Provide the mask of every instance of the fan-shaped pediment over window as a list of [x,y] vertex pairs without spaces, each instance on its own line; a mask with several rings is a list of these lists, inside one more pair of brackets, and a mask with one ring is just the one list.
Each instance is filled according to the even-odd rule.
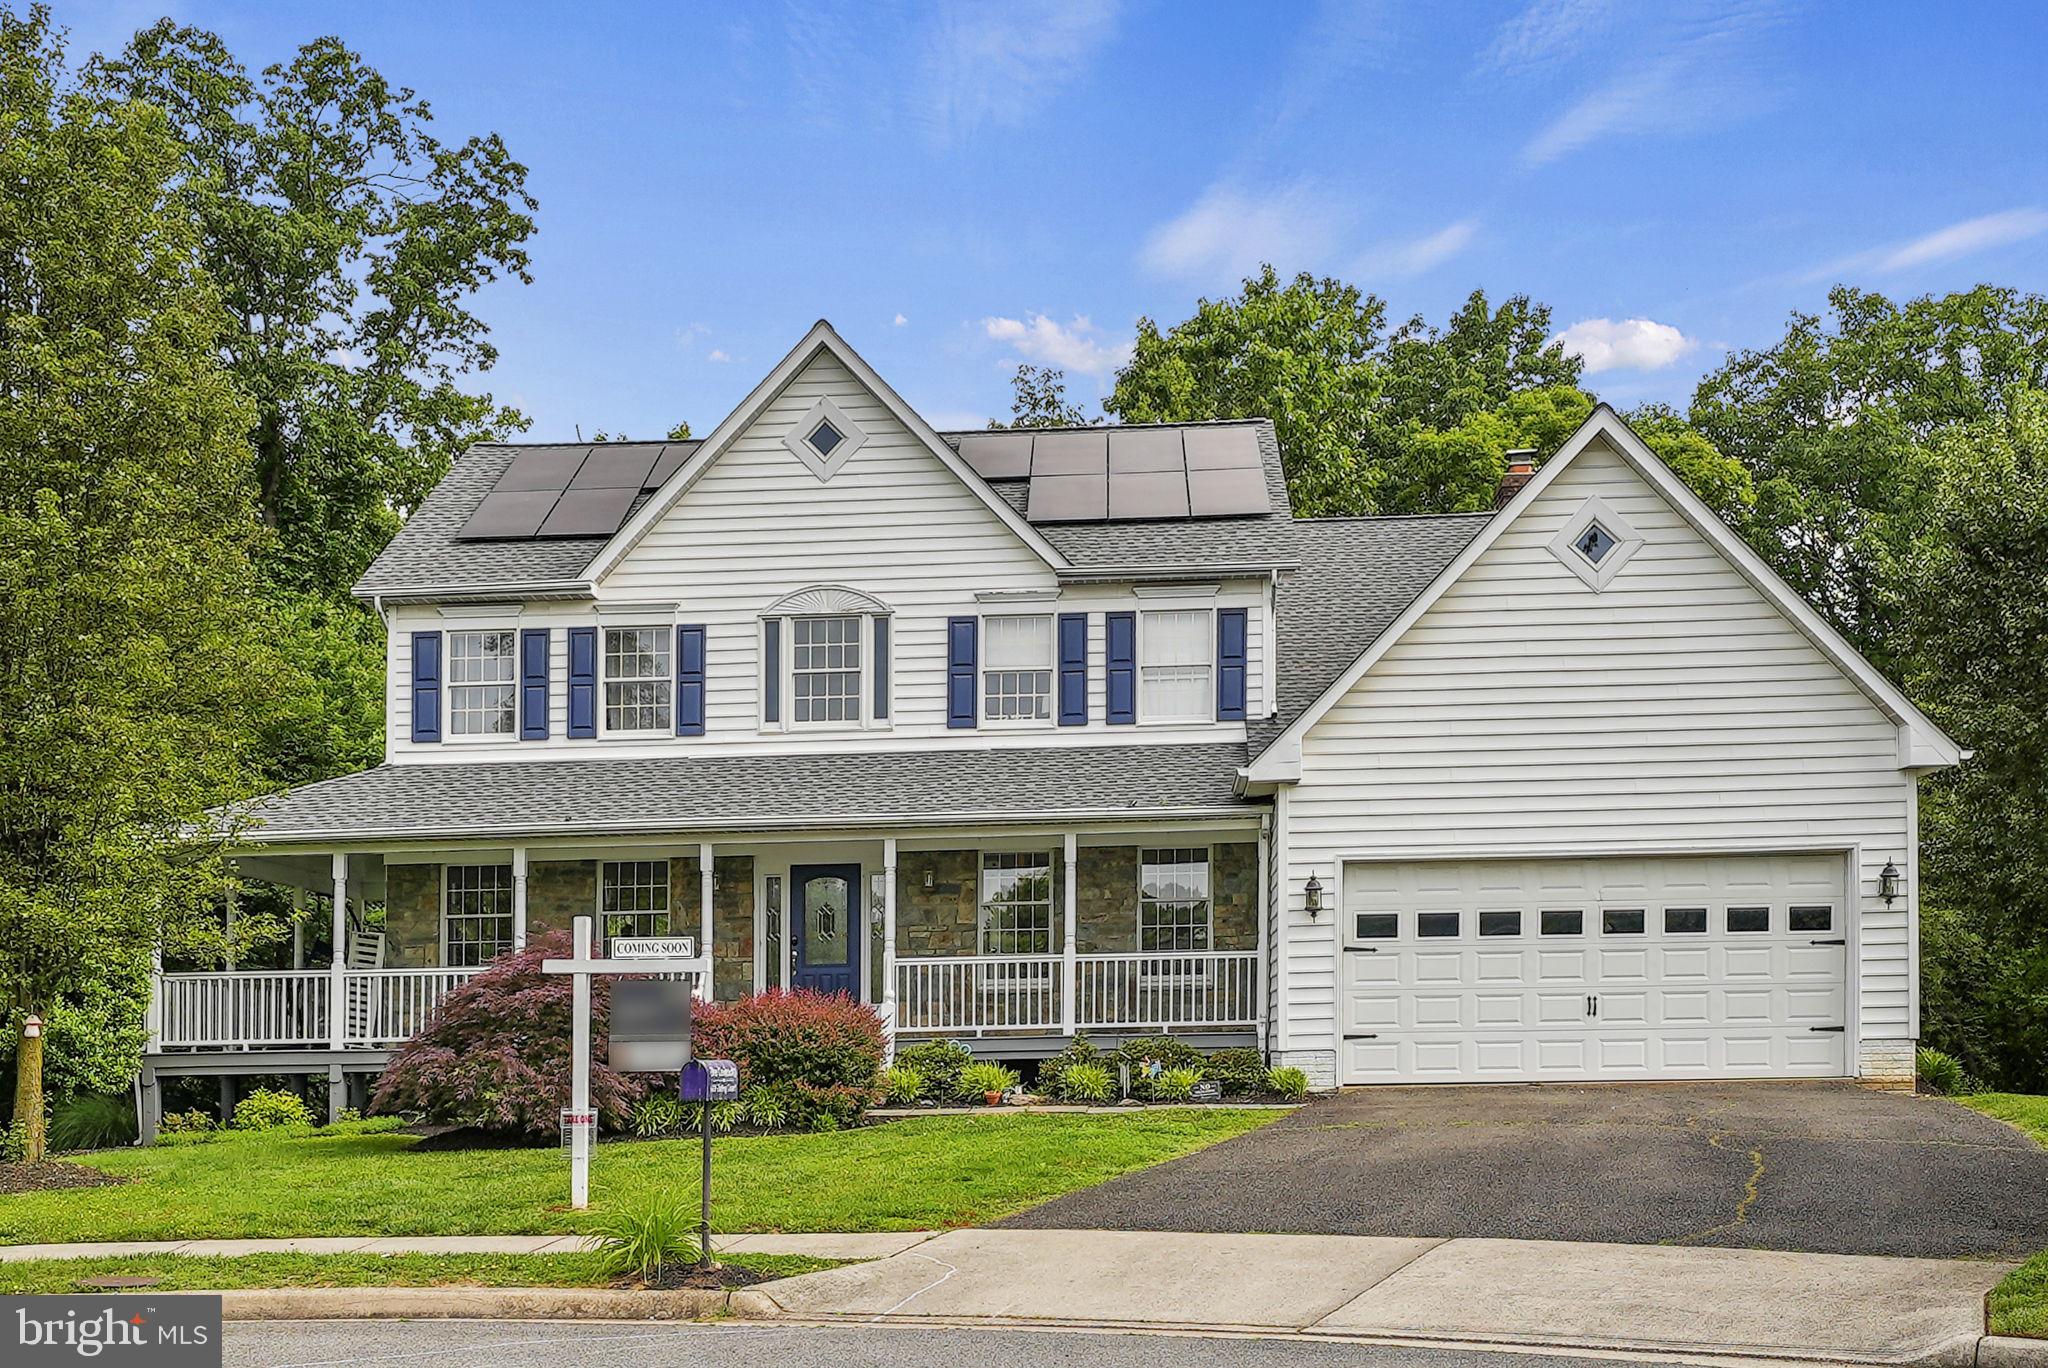
[[767,616],[847,615],[856,614],[887,615],[890,611],[887,606],[870,596],[844,586],[825,585],[810,587],[791,593],[769,607]]

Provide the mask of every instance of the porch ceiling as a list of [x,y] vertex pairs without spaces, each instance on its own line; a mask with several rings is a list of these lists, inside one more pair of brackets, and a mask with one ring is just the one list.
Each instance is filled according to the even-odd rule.
[[693,756],[390,765],[308,785],[260,801],[250,809],[257,823],[243,843],[254,848],[384,839],[579,834],[655,834],[672,832],[1160,817],[1200,817],[1249,813],[1257,806],[1234,796],[1235,774],[1247,757],[1241,742],[1210,745],[1149,745],[726,756]]

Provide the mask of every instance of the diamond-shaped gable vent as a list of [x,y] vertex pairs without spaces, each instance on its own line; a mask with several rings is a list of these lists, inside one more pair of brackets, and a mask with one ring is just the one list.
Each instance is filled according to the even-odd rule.
[[867,436],[830,398],[820,398],[782,437],[783,445],[822,481],[830,480],[863,445]]
[[1596,592],[1605,590],[1645,544],[1645,539],[1618,511],[1596,494],[1584,500],[1558,530],[1547,549],[1569,571]]

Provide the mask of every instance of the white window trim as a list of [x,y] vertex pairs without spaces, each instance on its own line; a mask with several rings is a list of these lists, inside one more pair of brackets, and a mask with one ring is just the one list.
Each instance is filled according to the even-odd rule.
[[[485,866],[508,869],[507,897],[508,901],[506,918],[508,933],[502,944],[500,955],[511,952],[517,939],[516,911],[511,904],[512,890],[508,866],[489,861],[470,862],[444,862],[439,866],[440,898],[438,965],[443,968],[472,967],[451,965],[449,957],[450,887],[448,873],[451,867],[478,868]],[[474,967],[485,968],[498,957],[494,956]]]
[[[1133,914],[1133,954],[1141,956],[1203,955],[1215,953],[1216,856],[1214,844],[1181,845],[1163,844],[1137,847],[1137,868]],[[1142,948],[1145,855],[1147,850],[1198,850],[1203,851],[1209,889],[1206,899],[1206,951],[1149,951]],[[1149,983],[1186,980],[1186,975],[1158,974],[1148,973],[1142,976]]]
[[[975,850],[977,942],[976,955],[980,957],[1015,958],[1031,955],[1056,955],[1062,953],[1059,944],[1063,931],[1060,884],[1061,874],[1061,857],[1058,849],[1033,846],[1019,849],[988,847]],[[1042,952],[991,952],[987,946],[990,922],[983,878],[986,871],[986,858],[991,855],[1043,857],[1050,880],[1047,907],[1048,950]]]
[[[1207,602],[1141,604],[1136,614],[1134,700],[1139,726],[1182,727],[1212,724],[1216,722],[1216,678],[1217,622],[1215,607]],[[1206,713],[1155,717],[1148,714],[1145,703],[1146,639],[1150,614],[1163,612],[1196,613],[1205,615],[1207,620],[1207,667],[1209,674]]]
[[[976,705],[977,728],[993,730],[1047,730],[1057,728],[1059,720],[1060,679],[1058,614],[1047,612],[988,613],[981,614],[977,622]],[[1047,625],[1047,653],[1045,668],[1051,681],[1047,697],[1047,715],[1043,718],[994,718],[988,715],[986,681],[990,668],[987,662],[988,623],[996,620],[1027,618],[1043,620]]]
[[[521,732],[520,701],[520,665],[519,626],[494,623],[485,625],[467,623],[459,626],[448,626],[443,629],[442,662],[441,734],[443,743],[458,745],[488,745],[517,741]],[[456,688],[487,687],[454,683],[454,638],[459,635],[497,633],[502,632],[511,638],[512,677],[510,683],[513,698],[512,725],[508,731],[458,734],[454,728]]]
[[[1547,546],[1556,559],[1595,592],[1603,591],[1643,546],[1646,539],[1616,510],[1597,494],[1588,497],[1562,526]],[[1581,534],[1596,521],[1615,539],[1615,545],[1596,566],[1574,544]]]
[[[628,622],[601,622],[597,623],[597,690],[596,707],[599,739],[645,739],[673,736],[676,701],[674,652],[676,648],[674,623]],[[669,724],[655,728],[616,729],[609,726],[608,687],[611,682],[650,682],[658,677],[635,677],[630,680],[615,680],[610,676],[608,666],[607,634],[612,631],[635,631],[650,630],[667,635],[663,638],[669,656],[669,667],[665,680],[669,686]]]
[[[757,672],[757,715],[762,733],[845,734],[892,730],[899,706],[896,690],[899,645],[893,614],[850,606],[844,610],[764,614],[757,630],[756,657],[763,665]],[[860,677],[857,720],[798,722],[795,716],[795,624],[800,618],[852,617],[857,621],[857,666]],[[878,718],[874,715],[875,660],[873,623],[880,618],[891,622],[889,671],[885,682],[888,698],[888,717]],[[779,720],[767,721],[766,635],[770,622],[777,623]]]
[[596,860],[593,897],[594,926],[597,951],[605,954],[609,938],[605,931],[607,913],[604,905],[605,871],[607,865],[634,864],[659,864],[663,871],[663,886],[667,891],[667,905],[668,931],[661,934],[675,934],[676,915],[673,861],[671,857],[657,856],[609,858],[601,855]]

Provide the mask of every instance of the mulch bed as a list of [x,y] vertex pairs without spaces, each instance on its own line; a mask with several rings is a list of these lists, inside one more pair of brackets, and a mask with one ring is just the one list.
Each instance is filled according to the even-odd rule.
[[131,1180],[90,1166],[54,1161],[45,1161],[34,1164],[0,1163],[0,1195],[36,1191],[118,1185]]
[[666,1267],[658,1279],[650,1281],[635,1278],[618,1280],[613,1286],[633,1290],[726,1289],[742,1287],[770,1280],[768,1276],[751,1270],[730,1265],[718,1265],[708,1272],[701,1272],[692,1265]]

